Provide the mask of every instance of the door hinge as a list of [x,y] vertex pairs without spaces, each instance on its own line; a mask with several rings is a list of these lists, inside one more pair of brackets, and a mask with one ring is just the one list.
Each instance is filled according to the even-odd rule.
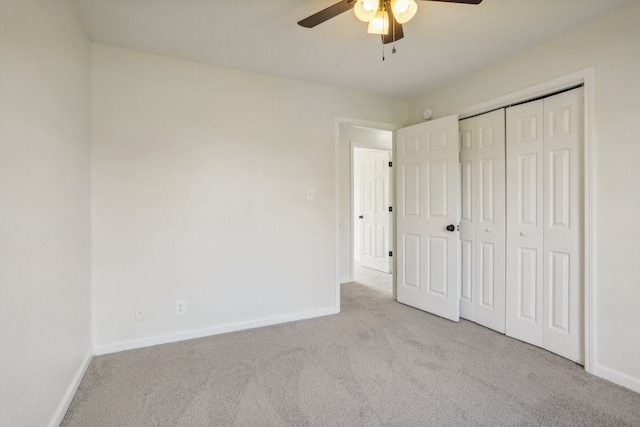
[[392,206],[389,206],[388,210],[389,212],[393,212],[393,210]]
[[389,161],[388,166],[391,167],[392,167],[392,163],[393,162]]
[[391,251],[389,251],[389,257],[392,257],[393,256],[393,252]]

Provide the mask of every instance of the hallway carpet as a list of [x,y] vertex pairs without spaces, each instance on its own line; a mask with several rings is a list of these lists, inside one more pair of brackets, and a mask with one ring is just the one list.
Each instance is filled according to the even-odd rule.
[[392,296],[393,286],[392,282],[393,278],[391,274],[381,272],[361,266],[355,263],[354,268],[354,280],[359,283],[371,287],[376,288]]

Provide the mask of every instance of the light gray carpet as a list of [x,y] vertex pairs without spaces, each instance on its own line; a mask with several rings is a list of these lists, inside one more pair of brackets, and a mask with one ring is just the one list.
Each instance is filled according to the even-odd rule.
[[394,302],[386,293],[353,282],[342,287],[342,312],[337,315],[102,356],[93,359],[63,422],[64,426],[463,426],[640,426],[640,395],[585,373],[582,367],[545,351],[509,338],[469,322],[453,323]]
[[359,283],[368,286],[376,288],[392,296],[392,275],[368,268],[360,266],[358,262],[354,262],[354,280]]

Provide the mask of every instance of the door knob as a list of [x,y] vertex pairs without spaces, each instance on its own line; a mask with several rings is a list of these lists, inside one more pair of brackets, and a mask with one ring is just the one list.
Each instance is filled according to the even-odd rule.
[[523,231],[519,233],[521,237],[522,235],[523,237],[526,236],[526,233]]
[[485,232],[489,233],[493,230],[491,228],[487,228],[486,227]]
[[359,217],[359,219],[363,219],[363,215],[359,215],[358,219]]
[[450,232],[454,232],[455,230],[455,226],[452,224],[451,224],[446,227],[446,230]]

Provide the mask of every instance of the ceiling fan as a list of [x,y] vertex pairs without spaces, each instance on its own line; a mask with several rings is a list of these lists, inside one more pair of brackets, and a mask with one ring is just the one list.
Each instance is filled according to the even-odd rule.
[[[417,10],[417,5],[414,0],[343,0],[298,22],[301,27],[312,28],[353,8],[358,20],[369,23],[368,32],[374,34],[381,34],[383,44],[391,43],[404,38],[402,25],[410,20],[415,14]],[[435,1],[478,5],[483,0],[422,0],[426,1]]]

